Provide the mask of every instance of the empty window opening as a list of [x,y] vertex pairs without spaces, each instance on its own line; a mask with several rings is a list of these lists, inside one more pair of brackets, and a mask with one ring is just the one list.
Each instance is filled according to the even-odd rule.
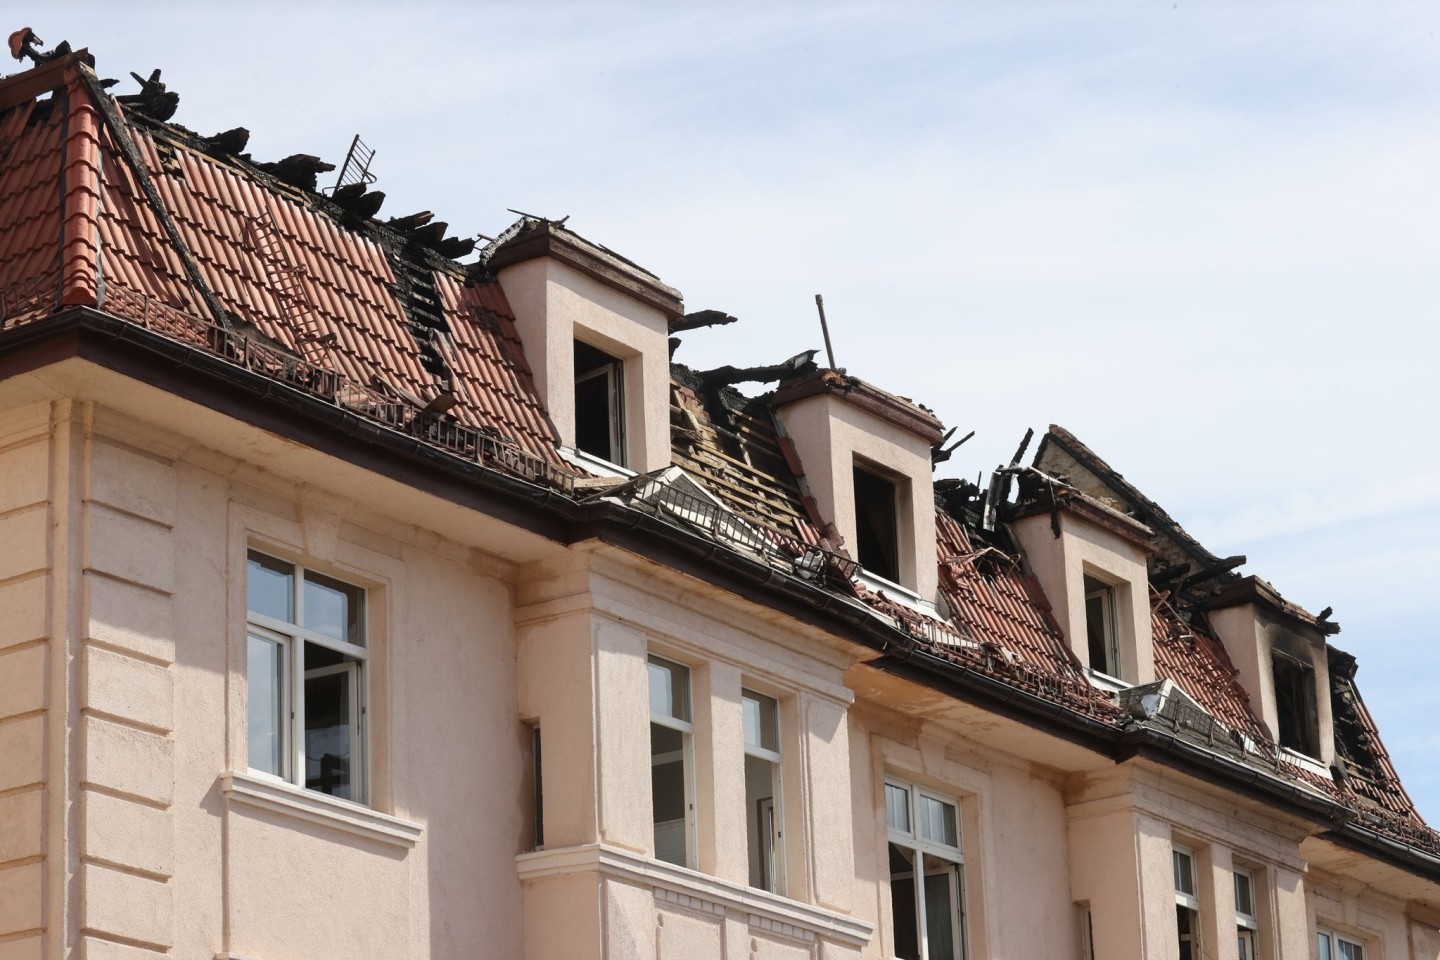
[[694,826],[693,753],[693,726],[691,719],[689,668],[656,657],[649,657],[649,675],[653,832],[656,858],[681,866],[696,866]]
[[779,750],[779,709],[776,699],[748,690],[741,690],[745,739],[745,775],[747,831],[750,886],[776,893],[784,893],[783,822],[781,800],[781,756]]
[[1239,960],[1256,960],[1258,922],[1254,902],[1254,884],[1253,875],[1247,871],[1237,870],[1234,874],[1234,880]]
[[369,656],[365,636],[364,591],[306,568],[252,551],[247,560],[247,635],[248,758],[249,768],[331,796],[358,801],[364,799],[364,669]]
[[533,817],[532,825],[533,849],[541,849],[544,845],[544,810],[542,760],[542,746],[541,727],[532,724],[529,728],[529,752]]
[[1086,630],[1090,666],[1092,670],[1117,679],[1121,679],[1121,668],[1117,616],[1116,593],[1115,587],[1087,574],[1084,578],[1085,598]]
[[1365,960],[1365,947],[1360,942],[1329,930],[1321,929],[1318,933],[1318,960]]
[[583,452],[620,466],[625,466],[624,439],[624,404],[623,361],[577,339],[574,345],[575,398],[575,447]]
[[856,464],[853,468],[856,528],[856,548],[859,562],[865,570],[877,576],[898,583],[900,576],[898,522],[899,490],[896,483]]
[[1318,743],[1318,718],[1316,710],[1314,671],[1310,665],[1278,650],[1272,653],[1272,662],[1279,741],[1280,745],[1317,759],[1320,755]]
[[963,865],[957,803],[904,783],[886,780],[885,786],[892,913],[895,958],[899,960],[963,960],[966,954]]
[[1179,960],[1201,960],[1201,953],[1199,915],[1200,903],[1198,898],[1193,853],[1180,847],[1172,850],[1174,875]]

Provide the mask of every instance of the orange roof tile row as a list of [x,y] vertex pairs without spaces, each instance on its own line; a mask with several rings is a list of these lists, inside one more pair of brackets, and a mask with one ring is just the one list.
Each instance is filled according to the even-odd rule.
[[[61,220],[60,186],[63,148],[64,110],[43,108],[35,101],[28,101],[0,114],[0,156],[5,160],[0,170],[0,222],[6,226],[0,233],[0,292],[8,292],[12,300],[18,290],[58,282]],[[12,324],[28,318],[29,310],[8,318]],[[11,306],[0,303],[0,310],[11,313]]]

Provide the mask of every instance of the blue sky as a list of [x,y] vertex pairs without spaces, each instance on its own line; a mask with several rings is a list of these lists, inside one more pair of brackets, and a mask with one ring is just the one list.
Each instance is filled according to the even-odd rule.
[[1312,611],[1331,605],[1344,628],[1336,644],[1360,657],[1360,687],[1418,804],[1440,825],[1440,737],[1432,728],[1440,659],[1429,588],[1440,567],[1440,450],[1436,450],[1440,221],[1440,7],[1432,3],[790,4],[379,5],[36,4],[23,16],[46,41],[90,46],[105,77],[159,68],[182,99],[176,120],[206,134],[244,124],[258,160],[308,151],[338,162],[357,131],[372,145],[388,216],[430,208],[458,234],[501,231],[511,207],[553,217],[641,263],[684,292],[690,308],[722,307],[742,323],[688,335],[676,358],[697,367],[773,362],[820,344],[812,296],[824,292],[839,363],[872,382],[923,401],[961,432],[979,431],[944,472],[969,476],[1009,458],[1025,427],[1065,424],[1220,554],[1247,553],[1254,572]]

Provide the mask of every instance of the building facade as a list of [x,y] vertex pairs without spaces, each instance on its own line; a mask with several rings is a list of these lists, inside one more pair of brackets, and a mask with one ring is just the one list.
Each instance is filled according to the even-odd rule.
[[933,412],[802,354],[772,367],[698,371],[671,361],[676,337],[732,318],[686,310],[678,290],[559,223],[525,217],[476,255],[427,213],[379,220],[380,195],[349,161],[328,190],[315,157],[255,162],[239,129],[205,138],[170,122],[176,99],[154,76],[138,93],[110,96],[85,51],[44,50],[23,30],[10,47],[30,63],[0,83],[0,960],[427,958],[1061,958],[1065,960],[1415,960],[1440,957],[1440,842],[1404,792],[1355,685],[1356,661],[1329,642],[1339,629],[1208,551],[1078,439],[1057,425],[985,486],[932,479],[948,435]]

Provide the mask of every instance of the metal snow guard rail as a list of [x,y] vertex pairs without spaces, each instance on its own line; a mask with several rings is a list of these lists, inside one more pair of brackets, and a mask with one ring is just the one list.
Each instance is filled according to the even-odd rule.
[[[392,396],[245,335],[191,315],[143,294],[112,284],[107,287],[102,309],[115,317],[196,348],[263,377],[332,404],[366,420],[462,458],[529,481],[573,493],[575,475],[518,447],[515,443],[486,431],[427,411],[409,400]],[[0,292],[0,329],[11,316],[19,316],[54,296],[54,279],[26,283]]]

